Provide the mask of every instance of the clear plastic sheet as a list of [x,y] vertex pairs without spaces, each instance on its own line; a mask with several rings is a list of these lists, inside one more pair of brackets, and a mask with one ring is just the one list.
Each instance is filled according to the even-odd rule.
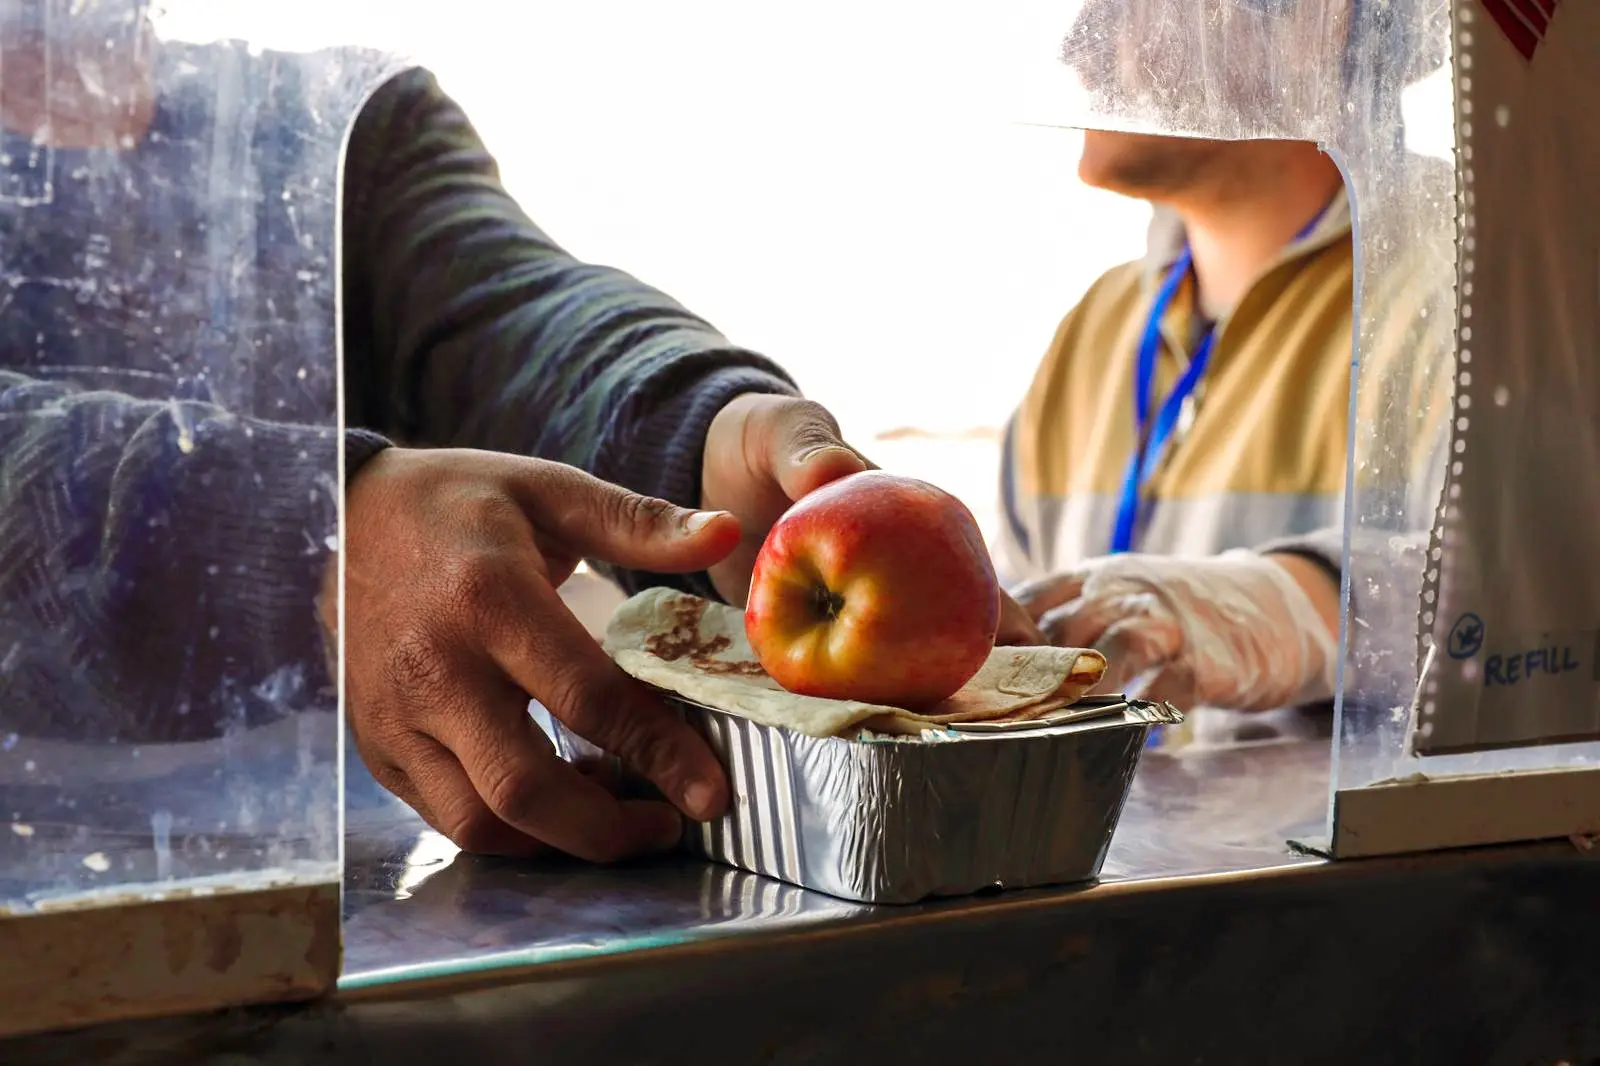
[[[340,155],[353,116],[391,63],[367,52],[273,53],[232,38],[194,42],[165,36],[158,11],[132,0],[0,0],[0,432],[0,814],[0,914],[135,900],[299,882],[338,883],[341,852],[337,704],[312,603],[278,609],[276,597],[303,592],[306,573],[327,559],[337,533],[337,231]],[[316,487],[290,498],[272,494],[288,463]],[[271,523],[294,550],[266,551],[252,531]],[[289,618],[288,632],[267,632],[263,618]]]
[[[1421,664],[1417,637],[1439,557],[1432,544],[1448,471],[1460,457],[1454,444],[1458,257],[1458,199],[1457,175],[1440,146],[1458,144],[1451,5],[1414,0],[1358,0],[1328,4],[1262,0],[1225,4],[1138,0],[1086,0],[1065,32],[1061,55],[1078,79],[1077,105],[1036,111],[1056,124],[1221,138],[1302,138],[1317,141],[1339,162],[1355,207],[1357,279],[1352,438],[1345,520],[1346,604],[1333,788],[1355,787],[1418,772],[1432,775],[1584,763],[1594,752],[1581,746],[1419,760],[1412,746]],[[1539,555],[1534,506],[1503,522],[1506,501],[1486,497],[1454,527],[1455,545],[1492,569]],[[1507,603],[1535,601],[1532,611],[1516,609],[1531,634],[1571,614],[1548,582],[1532,593],[1512,582],[1497,587]],[[1491,437],[1515,467],[1537,472],[1544,445],[1562,434]],[[1592,420],[1592,388],[1559,417]],[[1473,373],[1506,353],[1474,351]],[[1593,463],[1594,455],[1571,453],[1561,461]],[[1552,226],[1546,240],[1567,240],[1569,231]],[[1478,285],[1476,305],[1497,299]],[[1479,188],[1475,211],[1491,211]],[[1592,496],[1579,493],[1571,502],[1588,506]],[[1593,37],[1572,36],[1592,50]]]

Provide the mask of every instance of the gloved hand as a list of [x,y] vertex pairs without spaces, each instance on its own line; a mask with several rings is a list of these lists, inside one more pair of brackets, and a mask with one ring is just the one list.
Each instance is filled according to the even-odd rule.
[[1267,710],[1331,697],[1337,646],[1328,618],[1336,615],[1338,589],[1324,574],[1300,558],[1235,551],[1208,558],[1179,558],[1132,554],[1093,559],[1075,570],[1026,583],[1012,592],[1055,646],[1096,648],[1108,657],[1109,669],[1099,692],[1127,692],[1131,682],[1152,675],[1142,690],[1128,693],[1152,700],[1169,700],[1182,708],[1209,706],[1241,710]]

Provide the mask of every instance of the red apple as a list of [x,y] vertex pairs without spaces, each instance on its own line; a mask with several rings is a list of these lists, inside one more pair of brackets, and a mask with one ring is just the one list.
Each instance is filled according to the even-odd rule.
[[992,649],[1000,618],[1000,590],[990,557],[973,516],[960,501],[932,484],[869,470],[834,481],[797,501],[772,528],[756,559],[745,617],[747,634],[766,672],[786,689],[797,694],[861,701],[914,709],[932,705],[954,693],[979,670]]

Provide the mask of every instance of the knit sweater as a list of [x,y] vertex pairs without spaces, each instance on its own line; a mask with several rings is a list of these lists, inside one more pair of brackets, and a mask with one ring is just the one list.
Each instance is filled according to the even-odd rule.
[[[145,140],[116,162],[119,184],[91,189],[105,161],[55,152],[56,203],[43,211],[0,199],[0,733],[91,741],[151,742],[200,738],[335,704],[314,604],[336,537],[337,448],[331,287],[272,261],[270,250],[298,239],[292,166],[258,166],[251,284],[223,286],[195,264],[219,239],[197,203],[207,164],[229,128],[209,115],[218,69],[262,105],[244,136],[261,161],[291,158],[305,117],[306,60],[222,45],[165,50],[164,94]],[[501,186],[494,162],[461,110],[422,69],[392,76],[363,107],[348,141],[342,196],[342,269],[347,478],[387,442],[490,449],[563,461],[637,490],[696,506],[704,438],[715,411],[739,393],[795,391],[779,367],[735,345],[668,297],[620,271],[577,261],[534,225]],[[625,589],[668,580],[652,574],[616,573]],[[711,595],[704,574],[672,580]],[[178,67],[197,72],[188,94]],[[9,134],[4,149],[27,150]]]

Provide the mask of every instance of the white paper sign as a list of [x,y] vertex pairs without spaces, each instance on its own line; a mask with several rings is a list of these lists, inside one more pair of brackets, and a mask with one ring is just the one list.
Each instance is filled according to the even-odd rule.
[[1424,594],[1422,625],[1425,671],[1413,747],[1423,754],[1600,738],[1600,569],[1595,556],[1600,543],[1600,214],[1593,206],[1600,170],[1600,4],[1591,0],[1479,1],[1460,4],[1456,14],[1460,189],[1464,211],[1459,264],[1459,360],[1447,486],[1435,535],[1438,565]]

